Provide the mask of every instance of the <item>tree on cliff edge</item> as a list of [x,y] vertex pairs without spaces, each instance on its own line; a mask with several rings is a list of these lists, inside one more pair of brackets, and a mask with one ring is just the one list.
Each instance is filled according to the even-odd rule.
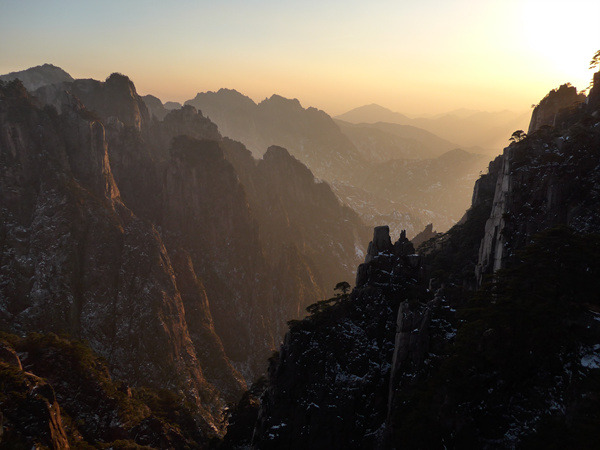
[[595,54],[590,62],[590,69],[595,69],[595,68],[600,66],[600,50],[598,50]]

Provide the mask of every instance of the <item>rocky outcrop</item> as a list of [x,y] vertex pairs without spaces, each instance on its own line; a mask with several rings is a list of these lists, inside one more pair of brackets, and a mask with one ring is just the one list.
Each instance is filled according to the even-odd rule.
[[18,448],[22,446],[43,447],[55,449],[66,449],[70,448],[64,426],[60,407],[57,401],[52,387],[42,379],[32,374],[0,362],[0,377],[3,388],[0,398],[0,409],[2,413],[2,422],[0,426],[0,444],[9,448]]
[[587,104],[589,108],[596,111],[600,109],[600,71],[594,74],[592,86],[593,86],[589,93],[587,100]]
[[411,242],[416,249],[423,243],[437,236],[439,233],[433,230],[433,224],[429,223],[424,230],[418,233],[411,241]]
[[493,200],[493,204],[490,216],[485,225],[485,234],[480,246],[476,275],[479,284],[481,283],[483,274],[495,272],[502,267],[503,257],[505,257],[505,250],[506,236],[504,232],[504,226],[508,217],[508,197],[511,189],[510,164],[510,158],[509,154],[511,150],[509,146],[505,151],[503,158],[501,159],[502,163],[496,182],[496,186]]
[[[389,381],[394,360],[397,374],[401,371],[402,350],[394,348],[399,306],[405,316],[412,307],[400,306],[402,298],[412,291],[417,297],[425,293],[414,291],[419,269],[405,244],[410,245],[404,236],[393,246],[386,226],[375,230],[371,248],[373,252],[362,266],[369,277],[364,283],[358,283],[352,294],[345,294],[330,306],[323,306],[306,319],[293,322],[278,355],[273,358],[269,370],[269,382],[263,395],[252,445],[258,448],[352,448],[373,446],[382,441],[387,412],[383,406],[387,404]],[[395,253],[402,247],[406,252]]]
[[[598,107],[589,103],[571,111],[564,111],[560,124],[553,128],[542,128],[524,140],[509,146],[496,164],[500,165],[497,176],[492,210],[485,228],[485,236],[481,243],[476,273],[480,284],[484,276],[504,267],[506,259],[529,242],[532,235],[547,228],[560,225],[566,225],[585,233],[595,232],[598,228],[594,216],[600,204],[594,189],[600,178],[597,168],[598,158],[597,149],[600,144],[600,137],[593,124],[598,122]],[[553,91],[544,99],[552,105],[561,91],[570,92],[569,98],[573,98],[573,88],[562,87],[557,91]],[[539,108],[546,104],[543,100]],[[477,196],[476,188],[474,202]]]
[[577,93],[577,89],[569,84],[564,84],[557,89],[553,90],[534,108],[528,131],[528,135],[534,132],[545,126],[559,126],[561,121],[560,116],[562,112],[569,114],[565,110],[585,101],[586,97],[583,93]]
[[375,227],[372,241],[369,244],[366,257],[365,259],[365,263],[368,263],[381,254],[389,252],[392,250],[392,244],[391,239],[389,233],[389,226],[378,226],[380,227]]

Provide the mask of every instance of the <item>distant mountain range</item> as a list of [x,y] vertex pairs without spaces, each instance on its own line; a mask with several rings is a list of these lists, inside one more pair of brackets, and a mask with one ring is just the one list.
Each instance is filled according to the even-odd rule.
[[517,129],[526,130],[529,122],[530,111],[514,112],[506,110],[497,112],[490,112],[466,109],[458,109],[450,112],[429,117],[410,118],[407,116],[376,104],[372,104],[359,107],[340,115],[336,119],[356,124],[384,122],[418,127],[433,133],[464,148],[490,155],[496,155],[506,146],[511,135]]
[[[297,99],[288,99],[275,94],[259,103],[233,89],[221,89],[216,92],[202,92],[184,103],[196,108],[217,125],[221,135],[243,143],[252,153],[255,158],[261,158],[270,146],[282,147],[309,168],[316,177],[329,183],[341,201],[356,210],[367,224],[375,226],[383,222],[390,223],[392,233],[399,233],[401,229],[407,230],[409,236],[414,236],[430,222],[440,231],[446,230],[463,215],[470,199],[470,187],[480,170],[486,169],[486,158],[473,156],[466,165],[461,158],[445,157],[446,182],[435,179],[436,171],[428,172],[430,166],[440,166],[433,160],[450,151],[461,147],[460,141],[445,138],[416,124],[419,119],[412,119],[377,105],[370,105],[356,109],[342,116],[350,121],[334,120],[323,111],[313,108],[304,108]],[[60,68],[46,65],[6,75],[5,79],[20,77],[30,81],[30,87],[72,82],[72,77]],[[164,121],[171,110],[179,110],[183,106],[176,102],[163,102],[154,95],[141,96],[148,112],[148,120]],[[449,118],[475,130],[482,128],[475,123],[482,113],[459,109],[454,114],[420,120],[430,124],[445,124]],[[432,201],[432,193],[440,189],[447,198],[446,202]],[[463,150],[473,154],[485,153],[482,148],[462,146]],[[83,80],[78,80],[74,89],[83,89]],[[418,160],[432,160],[428,163],[418,164]],[[391,182],[395,188],[383,187]],[[406,124],[396,122],[414,122]]]
[[366,159],[382,162],[399,158],[420,159],[436,157],[445,152],[459,147],[459,145],[446,140],[424,129],[408,125],[402,125],[395,123],[383,122],[355,124],[336,119],[335,122]]
[[[414,236],[431,222],[442,232],[462,217],[470,199],[470,187],[487,162],[487,157],[472,156],[468,165],[460,158],[455,162],[451,156],[445,159],[445,169],[456,182],[442,183],[426,171],[430,165],[439,166],[435,162],[419,164],[415,161],[432,160],[460,146],[420,127],[386,122],[352,124],[341,120],[334,120],[324,112],[313,108],[303,108],[298,99],[288,99],[275,95],[257,104],[250,98],[234,90],[222,89],[216,92],[198,93],[195,98],[186,102],[202,111],[216,123],[223,134],[243,143],[259,158],[270,145],[282,146],[311,169],[315,175],[331,184],[340,199],[358,212],[366,223],[374,226],[384,222],[390,224],[393,234],[405,228],[410,236]],[[443,203],[422,200],[442,186],[450,201]],[[396,187],[391,194],[382,196],[384,183],[393,183]],[[370,110],[382,112],[383,108],[371,105]],[[404,168],[395,173],[390,168]]]

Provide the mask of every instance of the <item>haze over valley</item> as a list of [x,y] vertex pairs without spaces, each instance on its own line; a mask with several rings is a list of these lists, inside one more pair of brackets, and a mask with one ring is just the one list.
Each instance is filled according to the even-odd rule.
[[596,26],[581,18],[600,15],[598,2],[507,2],[428,1],[412,4],[388,2],[170,2],[32,2],[4,2],[0,19],[0,81],[0,448],[288,449],[596,448],[600,436],[600,53]]

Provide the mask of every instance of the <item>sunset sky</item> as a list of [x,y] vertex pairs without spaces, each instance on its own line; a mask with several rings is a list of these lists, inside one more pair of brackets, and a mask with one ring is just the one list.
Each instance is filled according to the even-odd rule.
[[141,94],[153,93],[165,101],[191,99],[199,91],[233,88],[259,101],[274,93],[299,99],[304,106],[314,106],[335,115],[364,104],[376,103],[410,115],[439,113],[457,108],[526,110],[553,88],[568,81],[583,90],[591,78],[588,62],[600,45],[600,1],[474,0],[364,1],[164,1],[56,1],[0,0],[0,74],[48,62],[60,66],[75,77],[103,79],[116,70],[131,77]]

